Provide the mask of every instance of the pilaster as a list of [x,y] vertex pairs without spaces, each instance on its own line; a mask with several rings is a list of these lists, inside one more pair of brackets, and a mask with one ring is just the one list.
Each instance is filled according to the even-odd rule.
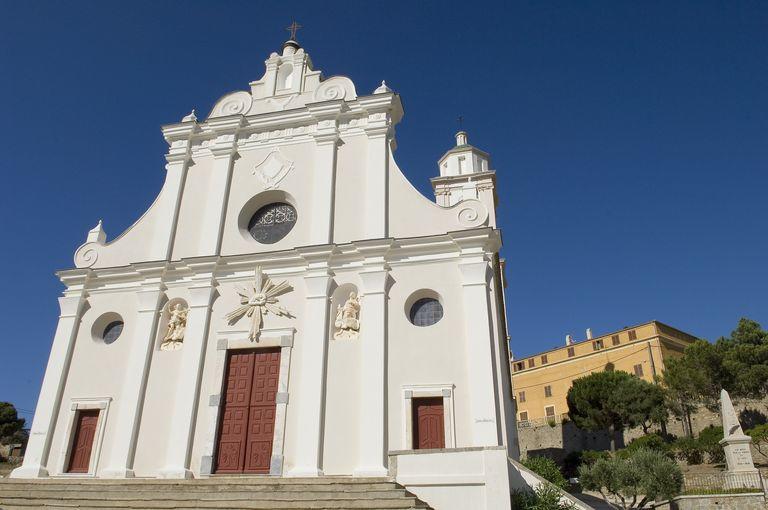
[[74,347],[86,299],[84,287],[90,271],[69,272],[70,276],[62,279],[69,289],[59,299],[60,315],[33,420],[23,464],[11,473],[11,478],[35,478],[48,476],[48,461],[52,439]]
[[192,135],[199,132],[200,128],[195,120],[178,124],[163,127],[163,134],[169,144],[169,149],[166,155],[166,179],[162,190],[168,197],[170,212],[159,218],[153,237],[154,246],[152,252],[161,255],[160,260],[170,260],[174,243],[177,223],[187,172],[191,162],[191,139]]
[[212,303],[216,295],[216,283],[213,277],[216,262],[201,262],[190,265],[197,274],[189,289],[189,308],[179,376],[175,383],[176,391],[173,407],[171,429],[172,433],[167,444],[165,467],[159,475],[164,478],[192,478],[192,473],[189,469],[189,463],[196,419],[198,400],[205,348],[207,342]]
[[464,258],[458,265],[462,280],[462,289],[465,319],[466,356],[468,368],[468,380],[470,395],[472,446],[496,446],[500,445],[498,418],[496,406],[491,325],[489,307],[489,284],[491,273],[489,265],[482,253],[475,253]]
[[390,118],[388,112],[378,112],[369,114],[368,121],[365,131],[368,145],[364,195],[366,204],[364,221],[366,234],[371,238],[386,238],[388,234],[388,177]]
[[238,130],[243,122],[242,116],[233,116],[211,119],[207,121],[218,134],[217,138],[211,142],[208,148],[213,158],[213,163],[204,205],[204,212],[200,226],[199,248],[198,255],[203,256],[219,255],[226,209],[227,208],[233,164],[237,156],[237,144]]
[[333,239],[333,221],[335,197],[335,184],[337,153],[337,148],[339,140],[338,118],[343,106],[342,100],[307,106],[309,111],[317,120],[317,127],[314,137],[316,146],[312,178],[311,223],[310,244],[330,244]]
[[[280,62],[280,56],[274,55],[264,62],[266,70],[264,78],[264,87],[266,96],[274,96],[276,88],[276,82],[278,66]],[[256,98],[255,91],[252,83],[252,93]]]
[[386,262],[386,253],[393,242],[388,239],[375,242],[360,243],[357,248],[365,257],[361,274],[363,297],[360,317],[361,321],[360,397],[358,461],[354,472],[355,476],[386,476],[387,472],[386,458],[387,454],[386,419],[388,331],[387,327],[388,295],[391,280]]
[[142,286],[136,293],[138,304],[131,347],[127,361],[127,368],[122,387],[123,391],[120,400],[115,402],[117,406],[117,416],[110,464],[105,471],[105,476],[112,478],[129,478],[135,476],[132,467],[140,423],[145,391],[161,307],[164,297],[165,288],[162,282],[165,266],[154,264],[136,265],[137,271],[143,275],[145,280]]
[[298,421],[301,432],[297,437],[295,465],[289,472],[288,476],[322,476],[322,452],[326,381],[326,363],[329,328],[329,290],[333,279],[328,268],[328,261],[333,249],[327,246],[301,249],[299,251],[307,262],[308,271],[304,279],[306,291],[303,326],[296,347],[300,352],[298,370],[301,374],[295,400],[291,396],[293,405],[297,407]]

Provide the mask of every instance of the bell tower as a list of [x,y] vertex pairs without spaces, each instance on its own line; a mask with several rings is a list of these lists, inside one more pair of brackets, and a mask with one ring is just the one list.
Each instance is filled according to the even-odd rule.
[[495,227],[495,210],[497,199],[495,188],[495,171],[490,169],[490,158],[489,154],[469,144],[467,132],[462,130],[456,133],[456,146],[445,153],[438,162],[440,176],[431,179],[437,204],[444,207],[450,207],[463,200],[472,199],[480,200],[487,208],[489,212],[489,225]]

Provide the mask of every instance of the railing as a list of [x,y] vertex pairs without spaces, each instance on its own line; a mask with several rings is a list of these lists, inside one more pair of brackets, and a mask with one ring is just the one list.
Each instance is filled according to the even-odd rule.
[[558,414],[541,418],[526,420],[518,420],[517,425],[519,429],[525,428],[529,428],[547,425],[550,426],[554,426],[562,423],[569,420],[567,412],[562,414]]
[[734,473],[694,474],[686,474],[684,478],[683,490],[683,494],[712,494],[764,492],[764,481],[759,472],[738,474]]

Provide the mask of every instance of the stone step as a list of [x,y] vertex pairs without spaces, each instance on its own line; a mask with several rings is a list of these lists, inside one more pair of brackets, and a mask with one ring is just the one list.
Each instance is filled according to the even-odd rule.
[[344,491],[308,491],[288,490],[278,491],[274,490],[266,491],[226,491],[222,490],[210,491],[196,489],[187,491],[148,490],[128,491],[124,490],[114,491],[38,490],[32,491],[6,490],[0,491],[0,502],[12,498],[30,498],[70,500],[136,500],[145,501],[149,500],[202,501],[214,501],[263,500],[298,501],[336,499],[342,500],[369,499],[394,499],[410,495],[405,489],[377,490],[368,491],[364,490]]
[[285,486],[290,485],[322,485],[345,484],[360,485],[382,483],[395,483],[391,478],[383,477],[361,477],[335,476],[303,478],[286,478],[256,475],[215,475],[208,478],[189,479],[185,480],[177,479],[137,478],[114,479],[65,477],[57,478],[23,479],[5,478],[0,480],[0,486],[18,484],[41,485],[56,485],[60,484],[97,486],[102,485],[132,485],[136,484],[196,486],[229,484],[234,485],[242,484],[273,485]]
[[169,500],[157,501],[117,500],[87,500],[75,499],[64,501],[60,499],[31,498],[0,498],[0,508],[7,510],[14,508],[24,508],[65,509],[70,510],[74,508],[83,509],[116,509],[147,510],[204,509],[217,510],[275,510],[282,509],[305,510],[338,509],[343,508],[352,510],[365,509],[375,509],[379,510],[400,509],[428,508],[415,497],[404,497],[395,499],[357,499],[353,500],[333,499],[318,501],[288,501],[272,500],[228,501],[177,501]]
[[10,484],[0,483],[0,493],[7,491],[17,491],[36,492],[40,491],[93,492],[99,493],[111,491],[152,491],[175,492],[224,492],[240,491],[263,492],[299,491],[328,492],[340,491],[347,492],[376,491],[395,490],[399,486],[393,482],[371,483],[360,484],[346,483],[322,484],[292,484],[286,485],[253,483],[249,484],[153,484],[145,483],[117,484],[76,484],[62,481],[54,483],[33,483],[29,484],[15,483]]
[[405,510],[426,509],[430,508],[400,485],[388,478],[325,477],[313,478],[280,478],[245,476],[219,476],[206,479],[183,480],[141,479],[107,480],[101,479],[60,478],[33,480],[0,479],[0,510],[71,510],[75,509],[96,510],[294,510]]
[[[1,510],[71,510],[83,507],[75,506],[47,505],[43,506],[37,503],[25,504],[3,505]],[[222,510],[219,508],[215,508],[197,505],[188,506],[181,504],[172,508],[172,510]],[[404,507],[396,510],[429,510],[429,507],[419,506]],[[344,506],[335,506],[332,510],[361,510],[360,507],[355,508]],[[392,510],[387,508],[376,506],[365,507],[365,510]],[[101,507],[87,507],[96,510],[106,510],[114,508],[106,505]],[[138,506],[128,508],[131,510],[155,510]],[[228,510],[250,510],[237,506],[229,506]]]

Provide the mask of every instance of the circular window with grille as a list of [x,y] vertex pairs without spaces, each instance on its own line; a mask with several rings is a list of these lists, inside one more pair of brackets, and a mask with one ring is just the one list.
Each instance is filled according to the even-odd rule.
[[297,214],[295,209],[292,205],[282,202],[278,202],[268,204],[258,209],[249,221],[247,229],[251,236],[258,242],[265,244],[273,244],[284,238],[292,229],[296,223],[297,219]]
[[410,309],[409,316],[410,322],[417,326],[424,327],[434,325],[442,319],[443,315],[443,308],[438,299],[431,297],[423,297],[414,302]]
[[106,326],[102,335],[102,338],[105,344],[110,344],[114,342],[118,339],[122,332],[124,324],[122,321],[113,321]]
[[91,333],[94,341],[108,345],[114,343],[121,336],[124,326],[124,322],[121,316],[115,312],[108,312],[99,316],[94,322],[92,326]]

